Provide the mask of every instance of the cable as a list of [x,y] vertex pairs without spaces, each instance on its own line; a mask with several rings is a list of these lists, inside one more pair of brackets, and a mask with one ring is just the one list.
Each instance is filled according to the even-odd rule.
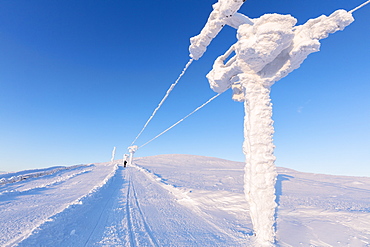
[[363,7],[369,3],[370,3],[370,0],[367,1],[357,7],[350,11],[348,12],[351,14],[355,11]]
[[[167,91],[165,95],[162,99],[149,118],[139,133],[131,144],[131,146],[134,145],[134,144],[141,135],[146,128],[149,123],[155,115],[156,113],[162,105],[169,95],[173,89],[177,84],[182,77],[184,75],[188,68],[194,60],[195,59],[191,58],[186,65],[181,73],[177,79],[170,87]],[[177,122],[173,125],[155,137],[141,146],[140,147],[140,148],[148,144],[174,127],[191,115],[209,103],[214,99],[220,95],[221,94],[217,94],[205,103],[199,107],[182,119]],[[355,8],[348,12],[351,14],[361,8],[370,3],[370,0],[369,0]],[[233,62],[235,58],[231,58],[232,62]],[[232,46],[229,50],[231,54],[231,52]]]
[[139,147],[140,148],[141,148],[153,141],[171,129],[193,114],[197,111],[199,110],[212,101],[220,95],[222,94],[220,93],[211,98],[206,102],[194,110],[189,114],[171,126],[153,138],[144,144]]
[[165,95],[161,101],[155,109],[152,114],[147,121],[142,129],[131,144],[130,146],[133,146],[137,139],[138,139],[145,129],[156,113],[162,105],[169,95],[173,89],[177,84],[186,71],[193,61],[193,59],[190,59],[177,79],[170,87],[167,91]]

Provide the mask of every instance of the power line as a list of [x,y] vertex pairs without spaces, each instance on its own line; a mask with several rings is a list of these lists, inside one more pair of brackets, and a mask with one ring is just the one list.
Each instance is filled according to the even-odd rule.
[[355,8],[348,12],[351,14],[355,11],[363,7],[369,3],[370,3],[370,0],[367,1]]
[[153,141],[171,129],[180,123],[193,114],[199,110],[212,101],[220,95],[222,94],[220,93],[211,98],[203,104],[202,105],[198,107],[186,116],[178,121],[174,124],[156,136],[144,144],[139,147],[140,148],[141,148]]
[[[134,144],[141,135],[148,125],[157,112],[163,104],[164,102],[172,91],[173,89],[178,83],[187,70],[188,68],[194,60],[192,57],[185,66],[183,70],[176,80],[170,87],[167,91],[165,95],[162,99],[149,118],[139,133],[131,144],[131,146],[134,145]],[[139,148],[143,147],[156,139],[171,129],[196,112],[212,101],[220,95],[220,93],[213,97],[189,114],[168,128],[147,142],[141,146]],[[361,8],[370,3],[370,0],[369,0],[348,12],[351,14]]]
[[167,91],[165,95],[162,99],[149,118],[142,129],[131,144],[130,146],[134,145],[134,144],[136,141],[138,139],[145,129],[156,113],[162,105],[169,95],[173,89],[177,84],[181,78],[185,73],[189,66],[190,66],[194,59],[191,58],[186,65],[181,73],[177,79],[170,87]]

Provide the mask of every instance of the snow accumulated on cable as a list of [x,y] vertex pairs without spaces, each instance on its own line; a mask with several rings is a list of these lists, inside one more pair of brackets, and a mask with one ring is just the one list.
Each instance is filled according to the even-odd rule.
[[235,13],[240,9],[241,5],[246,1],[244,0],[220,0],[212,6],[213,10],[210,15],[207,22],[204,27],[201,31],[200,34],[190,39],[191,44],[189,48],[190,53],[190,57],[197,60],[201,57],[212,40],[221,30],[226,24],[231,26],[236,27],[241,23],[245,23],[246,21],[252,23],[248,18],[243,15]]
[[[307,21],[304,25],[296,26],[297,20],[289,15],[267,14],[253,20],[252,24],[249,20],[238,26],[237,36],[238,40],[227,52],[216,59],[212,69],[207,75],[211,88],[219,94],[232,87],[233,91],[233,99],[245,103],[244,136],[243,150],[246,156],[244,184],[245,195],[250,207],[250,213],[256,238],[256,246],[273,246],[275,241],[274,218],[276,206],[275,185],[277,175],[276,171],[273,141],[272,137],[274,132],[272,116],[272,106],[270,98],[270,87],[277,81],[286,76],[295,69],[297,69],[310,53],[320,51],[320,39],[326,38],[329,34],[343,29],[355,20],[350,13],[344,10],[337,10],[328,17],[323,16]],[[235,51],[235,55],[225,63],[226,59]],[[210,22],[217,22],[211,15]]]

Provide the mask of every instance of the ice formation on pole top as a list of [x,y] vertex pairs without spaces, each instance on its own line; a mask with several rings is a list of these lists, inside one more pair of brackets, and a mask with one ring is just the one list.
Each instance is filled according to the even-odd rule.
[[129,158],[128,165],[131,165],[132,163],[134,153],[138,150],[138,146],[136,145],[131,145],[133,146],[129,146],[128,149],[128,150],[130,154]]
[[[239,26],[237,36],[238,42],[231,47],[225,54],[217,58],[211,71],[207,76],[211,87],[215,92],[220,93],[227,89],[238,80],[237,75],[243,73],[247,80],[257,81],[268,87],[272,85],[279,80],[286,76],[295,69],[297,69],[310,53],[317,52],[320,48],[320,44],[319,40],[325,38],[330,34],[343,29],[355,20],[349,12],[342,10],[337,10],[328,17],[324,15],[308,21],[304,24],[299,26],[294,26],[297,20],[289,15],[267,14],[257,19],[254,19],[254,25],[244,24]],[[223,63],[234,50],[236,54],[227,64]]]
[[246,16],[236,13],[245,1],[246,0],[220,0],[212,6],[213,10],[210,15],[207,22],[204,27],[201,31],[199,35],[195,36],[190,39],[191,44],[189,48],[190,53],[190,57],[197,60],[201,57],[212,40],[221,30],[223,26],[228,25],[236,27],[241,23],[249,22],[252,23]]

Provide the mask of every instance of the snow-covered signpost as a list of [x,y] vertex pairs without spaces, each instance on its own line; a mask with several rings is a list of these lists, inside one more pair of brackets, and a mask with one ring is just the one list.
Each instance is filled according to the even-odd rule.
[[[275,185],[277,174],[275,166],[274,146],[272,137],[274,132],[272,116],[272,106],[270,98],[270,87],[277,81],[286,76],[293,70],[298,68],[310,53],[319,51],[320,45],[319,40],[325,38],[331,33],[342,30],[354,20],[350,12],[343,10],[335,11],[331,16],[321,16],[315,19],[311,19],[301,26],[295,26],[297,20],[289,15],[267,14],[253,20],[237,12],[243,3],[243,0],[220,0],[213,6],[213,10],[205,26],[199,35],[192,38],[189,49],[191,57],[197,60],[201,57],[212,40],[225,25],[229,25],[237,29],[237,35],[238,41],[223,55],[217,58],[212,69],[207,76],[211,87],[216,93],[222,93],[231,87],[233,91],[233,100],[244,102],[245,108],[243,151],[246,157],[244,184],[245,196],[249,204],[256,246],[273,246],[275,241],[274,217],[276,208]],[[235,56],[231,58],[225,63],[226,59],[235,51]]]

